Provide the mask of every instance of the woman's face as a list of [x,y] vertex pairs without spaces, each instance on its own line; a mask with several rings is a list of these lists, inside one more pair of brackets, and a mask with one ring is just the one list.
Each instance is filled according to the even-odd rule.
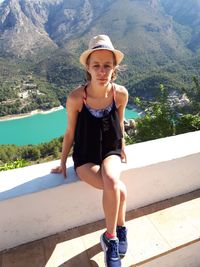
[[90,56],[88,61],[87,70],[91,76],[91,81],[94,81],[100,85],[106,85],[111,81],[112,75],[115,69],[114,59],[114,55],[111,51],[105,50],[100,50],[93,52]]

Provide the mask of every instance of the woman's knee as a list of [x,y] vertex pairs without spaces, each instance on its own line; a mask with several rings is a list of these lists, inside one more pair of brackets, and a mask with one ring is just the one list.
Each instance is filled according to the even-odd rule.
[[107,176],[103,178],[104,186],[104,188],[105,190],[118,191],[120,192],[120,200],[122,201],[126,201],[127,195],[127,190],[125,185],[121,180],[117,179],[114,177],[110,175],[107,175]]
[[121,166],[119,163],[119,157],[115,155],[111,155],[104,160],[102,165],[101,167],[101,171],[104,185],[105,189],[112,190],[119,190],[120,188],[120,184],[119,186],[120,180],[119,181],[121,170]]
[[104,188],[104,189],[108,190],[117,191],[115,190],[120,190],[120,182],[118,178],[111,174],[104,174],[103,178]]

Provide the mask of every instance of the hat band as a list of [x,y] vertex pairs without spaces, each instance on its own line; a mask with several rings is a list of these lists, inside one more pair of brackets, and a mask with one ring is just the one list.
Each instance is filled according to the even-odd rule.
[[91,49],[103,48],[112,49],[110,46],[104,45],[99,45],[94,47]]

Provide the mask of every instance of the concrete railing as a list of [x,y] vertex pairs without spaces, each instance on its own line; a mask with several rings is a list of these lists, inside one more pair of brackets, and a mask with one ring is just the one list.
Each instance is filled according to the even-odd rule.
[[[50,169],[60,163],[59,160],[0,173],[0,209],[1,213],[0,226],[0,251],[31,241],[45,237],[58,232],[98,220],[103,218],[103,211],[101,205],[102,192],[90,186],[79,180],[74,171],[72,159],[68,159],[68,178],[64,179],[60,174],[50,174]],[[200,131],[132,145],[126,147],[128,162],[122,165],[123,169],[121,178],[127,186],[128,192],[127,210],[131,210],[137,208],[169,198],[189,192],[200,188]]]

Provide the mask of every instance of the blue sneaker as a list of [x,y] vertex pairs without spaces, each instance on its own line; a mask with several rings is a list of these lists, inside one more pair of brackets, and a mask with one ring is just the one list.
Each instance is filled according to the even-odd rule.
[[122,257],[124,257],[127,251],[128,246],[127,239],[127,228],[124,226],[117,226],[116,233],[117,231],[117,236],[119,240],[119,255]]
[[105,236],[105,232],[103,235],[102,233],[100,240],[102,248],[104,252],[104,256],[105,264],[106,267],[121,267],[121,260],[119,255],[118,248],[119,243],[118,238],[115,238],[109,239]]

